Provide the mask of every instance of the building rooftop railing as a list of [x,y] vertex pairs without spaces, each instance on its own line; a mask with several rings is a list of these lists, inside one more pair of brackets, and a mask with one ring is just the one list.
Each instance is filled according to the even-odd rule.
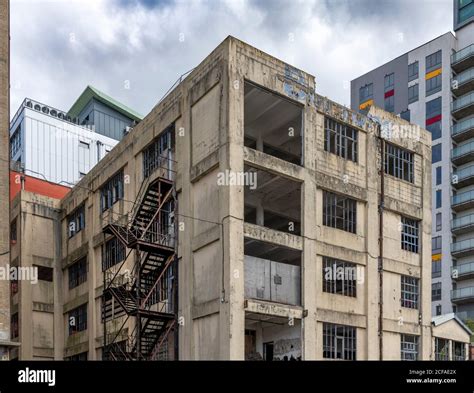
[[76,118],[72,118],[65,112],[58,109],[45,104],[39,102],[29,98],[25,98],[14,116],[10,124],[13,125],[17,120],[24,108],[28,108],[44,114],[58,119],[69,123],[79,127],[84,128],[90,131],[93,131],[92,127],[87,125],[83,125],[79,124],[79,120]]

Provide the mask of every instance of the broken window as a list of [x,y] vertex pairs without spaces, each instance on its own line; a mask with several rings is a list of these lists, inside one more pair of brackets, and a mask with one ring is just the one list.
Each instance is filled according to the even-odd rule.
[[329,323],[323,323],[323,358],[328,359],[351,360],[356,360],[356,328],[351,326],[333,324]]
[[356,297],[357,271],[357,265],[353,263],[342,261],[327,257],[323,257],[323,269],[322,273],[323,281],[323,291],[329,293],[342,295],[352,297]]
[[70,311],[69,311],[68,315],[69,335],[71,335],[78,332],[83,331],[87,329],[87,303],[82,305]]
[[69,215],[68,220],[68,232],[69,238],[70,238],[80,231],[85,228],[85,206],[83,203],[81,206],[76,209],[73,213]]
[[171,162],[173,158],[171,152],[174,146],[174,124],[160,134],[143,152],[143,172],[144,178],[149,177],[157,168],[170,169],[172,168]]
[[419,221],[411,219],[406,217],[402,217],[401,224],[402,222],[401,243],[401,248],[404,250],[416,253],[418,253],[419,247]]
[[452,344],[452,349],[453,353],[452,356],[452,360],[457,361],[462,361],[466,360],[466,346],[465,344],[461,342],[453,341]]
[[323,191],[323,225],[339,229],[353,233],[356,233],[356,212],[357,202],[350,198],[327,191]]
[[39,280],[43,281],[52,282],[53,280],[53,268],[48,267],[44,266],[34,265],[32,266],[37,269],[38,279]]
[[295,164],[302,165],[302,143],[303,107],[287,98],[279,95],[257,86],[249,82],[245,82],[244,95],[244,129],[245,133],[244,144],[246,146]]
[[105,243],[105,246],[103,250],[102,261],[102,270],[104,271],[121,262],[125,259],[126,253],[126,249],[124,245],[115,237],[113,237]]
[[72,264],[68,269],[69,289],[72,289],[87,281],[87,257],[85,256],[80,259]]
[[413,183],[414,181],[414,155],[413,153],[394,145],[389,143],[385,143],[385,173],[403,180]]
[[418,360],[418,336],[405,334],[401,334],[401,360],[412,360],[410,361]]
[[101,197],[100,203],[102,212],[108,209],[119,200],[123,199],[124,195],[124,174],[122,170],[108,180],[102,187],[100,191]]
[[324,147],[325,151],[335,154],[345,159],[357,162],[358,158],[358,130],[330,118],[326,117],[325,120],[325,126]]
[[447,339],[443,339],[435,337],[435,360],[449,360],[449,342]]
[[401,278],[401,306],[407,308],[414,309],[418,309],[419,295],[419,279],[414,277],[402,275]]

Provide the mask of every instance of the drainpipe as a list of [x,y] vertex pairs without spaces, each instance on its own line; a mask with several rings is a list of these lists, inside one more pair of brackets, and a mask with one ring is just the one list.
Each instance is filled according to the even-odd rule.
[[384,159],[385,143],[384,139],[380,135],[380,125],[379,127],[379,136],[381,152],[380,154],[381,158],[380,177],[381,183],[379,207],[378,211],[379,213],[379,259],[378,263],[379,283],[379,321],[378,325],[379,343],[379,360],[383,360],[383,257],[384,253],[383,242],[383,228],[384,198],[385,194],[384,185],[384,178],[385,164]]

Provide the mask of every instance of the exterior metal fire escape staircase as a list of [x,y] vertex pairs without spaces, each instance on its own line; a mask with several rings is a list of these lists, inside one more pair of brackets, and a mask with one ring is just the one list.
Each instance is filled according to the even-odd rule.
[[[172,181],[164,178],[157,178],[151,181],[145,180],[138,194],[134,207],[130,213],[131,220],[109,222],[104,226],[103,231],[116,237],[131,252],[135,251],[135,262],[132,272],[128,273],[124,268],[127,257],[113,274],[104,273],[104,296],[112,296],[124,311],[126,317],[121,327],[114,334],[114,338],[107,342],[107,334],[104,330],[104,340],[105,358],[109,360],[152,360],[156,359],[171,330],[176,329],[176,286],[177,282],[175,262],[175,226],[172,219],[175,205],[174,185]],[[135,317],[135,325],[131,333],[127,331],[128,337],[124,340],[124,328],[129,317]],[[103,310],[104,315],[110,315],[109,310]]]

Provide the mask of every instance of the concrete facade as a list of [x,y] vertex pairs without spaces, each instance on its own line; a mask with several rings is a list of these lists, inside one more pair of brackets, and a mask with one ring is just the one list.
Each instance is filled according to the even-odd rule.
[[[374,107],[367,118],[316,94],[314,77],[229,36],[98,164],[78,184],[61,202],[60,258],[56,261],[54,279],[58,281],[55,302],[54,358],[102,359],[103,323],[101,316],[103,285],[103,249],[110,236],[104,236],[103,229],[109,215],[129,215],[144,179],[144,150],[172,124],[174,131],[173,167],[177,199],[179,286],[179,359],[306,359],[321,359],[344,356],[337,344],[331,350],[329,341],[350,345],[336,330],[349,328],[354,359],[401,359],[402,336],[416,337],[417,359],[432,358],[431,311],[430,307],[431,175],[430,137],[425,131]],[[381,191],[381,130],[389,131],[388,142],[413,154],[413,182],[405,181],[388,174],[384,176],[384,207],[382,217],[378,214]],[[328,257],[344,261],[358,269],[356,297],[327,292],[323,287],[324,262]],[[326,118],[357,131],[356,158],[353,162],[325,149]],[[329,192],[349,198],[355,204],[353,230],[349,231],[328,226],[322,210]],[[100,210],[100,189],[121,169],[124,175],[123,197],[105,211]],[[418,253],[401,249],[402,216],[418,222]],[[401,277],[416,278],[418,300],[416,308],[401,307]],[[87,278],[72,290],[66,285],[72,264],[85,257],[87,261]],[[68,332],[71,311],[87,309],[87,327],[80,331]],[[73,236],[68,235],[70,218],[82,205],[85,212],[85,227]],[[106,322],[108,332],[118,332],[125,318],[122,314]],[[257,184],[240,183],[231,174],[256,174]],[[263,267],[253,266],[251,280],[245,264],[264,259]],[[414,138],[395,136],[397,130],[408,130]],[[383,257],[380,261],[379,236],[383,237]],[[124,267],[133,266],[132,256],[128,255]],[[335,337],[325,339],[333,327]]]

